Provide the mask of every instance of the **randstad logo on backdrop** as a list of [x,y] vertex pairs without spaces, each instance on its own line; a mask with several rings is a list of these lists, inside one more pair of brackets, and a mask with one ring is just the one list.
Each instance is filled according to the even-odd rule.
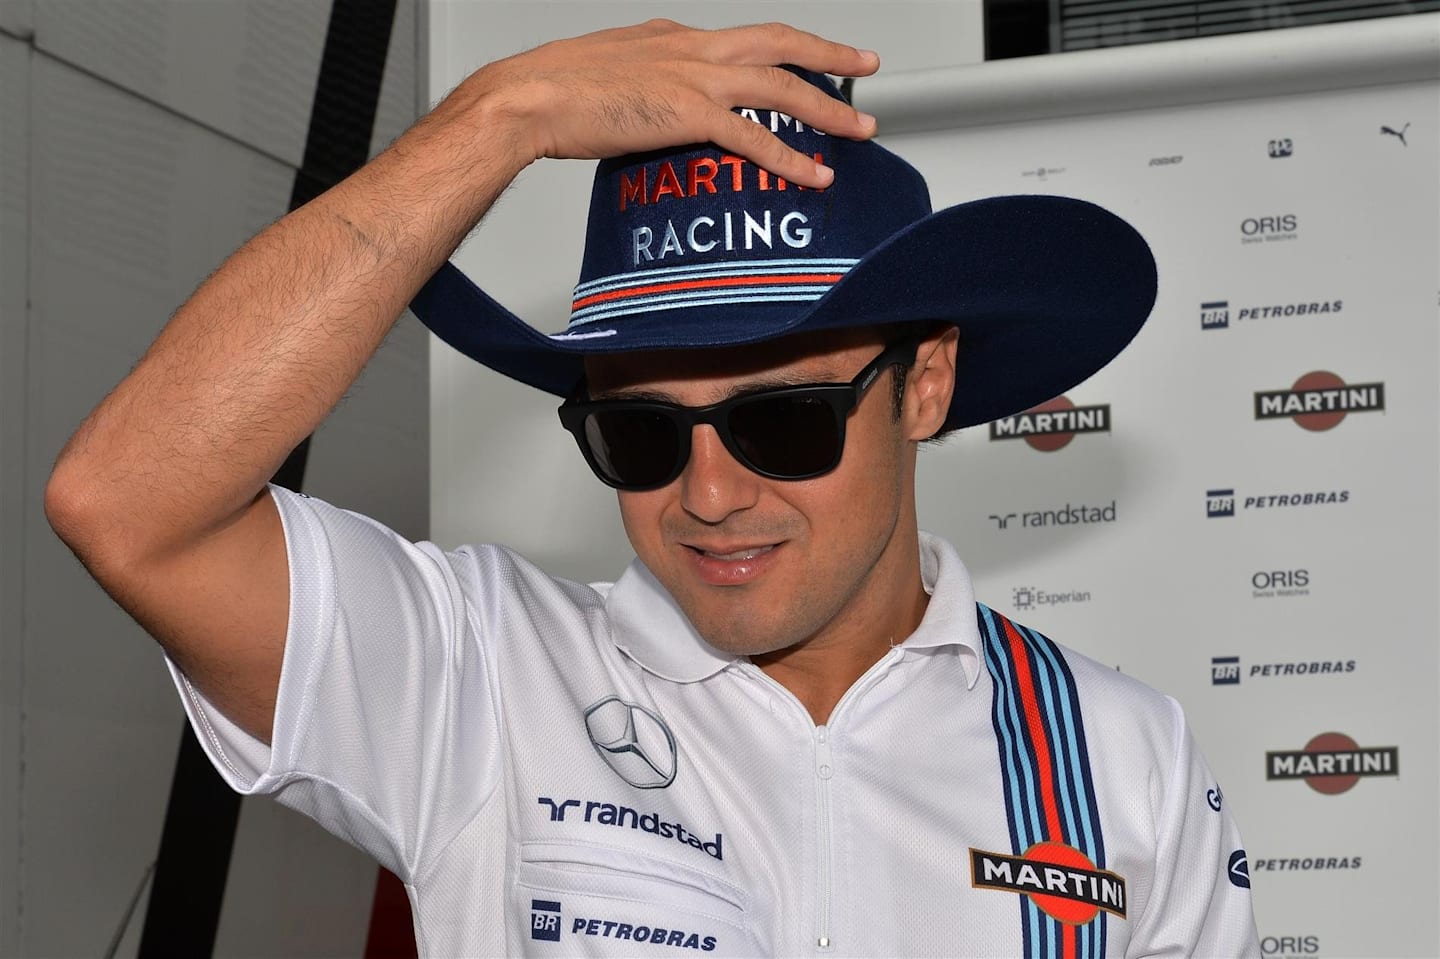
[[1270,510],[1289,507],[1333,505],[1348,503],[1350,499],[1350,490],[1323,490],[1238,497],[1233,488],[1218,488],[1206,490],[1206,518],[1235,517],[1238,499],[1243,511],[1262,509]]
[[1023,512],[1011,512],[1004,514],[990,514],[988,518],[995,523],[997,530],[1079,525],[1091,525],[1115,522],[1117,517],[1117,504],[1113,499],[1108,505],[1098,506],[1065,504],[1061,507]]
[[1254,391],[1254,418],[1258,420],[1291,418],[1299,426],[1310,431],[1324,431],[1334,428],[1351,412],[1385,411],[1385,391],[1383,381],[1348,385],[1336,374],[1326,371],[1313,371],[1300,376],[1289,390]]
[[1044,452],[1056,451],[1066,446],[1080,433],[1110,432],[1111,417],[1109,404],[1077,406],[1066,396],[1060,396],[1028,411],[990,422],[990,440],[1023,439],[1031,448]]

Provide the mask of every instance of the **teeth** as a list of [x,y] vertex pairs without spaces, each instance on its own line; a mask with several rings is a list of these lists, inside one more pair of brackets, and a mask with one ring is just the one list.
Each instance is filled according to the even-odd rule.
[[727,561],[749,560],[773,550],[774,546],[764,546],[764,547],[748,549],[726,554],[721,554],[705,551],[704,555],[710,558]]

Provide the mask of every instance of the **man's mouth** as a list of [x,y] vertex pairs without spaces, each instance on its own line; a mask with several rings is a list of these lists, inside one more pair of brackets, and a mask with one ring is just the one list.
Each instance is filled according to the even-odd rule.
[[752,559],[769,552],[775,548],[775,544],[747,548],[726,552],[720,552],[694,547],[690,547],[708,558],[724,561],[742,561]]

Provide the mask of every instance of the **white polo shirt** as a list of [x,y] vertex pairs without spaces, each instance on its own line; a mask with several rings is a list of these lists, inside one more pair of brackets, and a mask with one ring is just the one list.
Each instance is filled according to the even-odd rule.
[[229,723],[171,666],[194,728],[223,777],[239,792],[271,794],[372,855],[407,884],[421,953],[434,956],[909,955],[988,956],[1260,956],[1238,831],[1174,701],[976,605],[967,571],[948,542],[922,536],[922,572],[931,600],[919,629],[867,671],[818,728],[798,700],[753,665],[707,645],[647,569],[635,562],[614,585],[558,581],[503,548],[413,545],[370,519],[275,488],[290,560],[291,614],[271,748]]

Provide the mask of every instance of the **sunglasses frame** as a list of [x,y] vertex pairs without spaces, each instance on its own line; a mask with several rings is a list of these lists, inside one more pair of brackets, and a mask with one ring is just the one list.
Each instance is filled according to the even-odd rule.
[[[840,464],[845,448],[847,418],[882,372],[893,366],[912,367],[924,335],[908,337],[887,346],[848,383],[823,383],[796,385],[742,394],[704,407],[692,407],[651,400],[581,400],[586,388],[582,385],[576,396],[558,407],[560,422],[574,437],[591,471],[606,485],[621,491],[640,492],[663,488],[682,474],[690,459],[693,428],[702,423],[713,427],[730,455],[749,470],[768,479],[790,481],[813,479],[833,471]],[[796,395],[819,400],[829,407],[835,419],[837,438],[835,455],[825,467],[800,475],[779,474],[759,468],[746,456],[730,430],[729,415],[734,409],[754,402],[787,398]],[[677,442],[675,465],[661,480],[647,484],[623,483],[605,475],[586,437],[585,422],[591,414],[626,410],[649,412],[662,416],[676,428]]]

